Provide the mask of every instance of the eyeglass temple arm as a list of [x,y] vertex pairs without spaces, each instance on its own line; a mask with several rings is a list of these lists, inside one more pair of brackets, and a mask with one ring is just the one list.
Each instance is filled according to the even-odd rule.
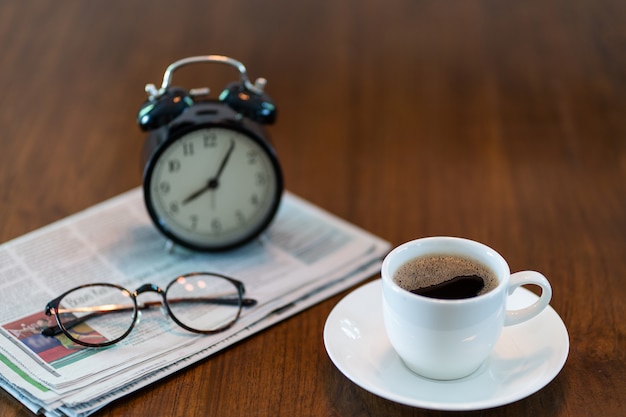
[[[232,298],[178,298],[174,299],[167,299],[168,304],[171,304],[183,302],[188,302],[192,301],[205,302],[218,305],[235,305],[239,304],[239,300]],[[257,304],[257,300],[248,298],[241,298],[241,307],[249,307],[253,306]],[[159,305],[161,304],[158,302],[152,302],[148,303],[143,304],[145,305],[150,304],[150,306]]]
[[[66,328],[71,328],[84,322],[94,317],[114,312],[132,311],[135,307],[131,306],[113,305],[108,305],[106,309],[97,310],[97,306],[91,307],[90,310],[94,310],[89,314],[64,323]],[[204,302],[220,305],[238,305],[240,300],[231,298],[178,298],[176,299],[168,299],[168,304],[193,301]],[[56,336],[64,332],[58,324],[53,326],[47,327],[42,330],[41,334],[45,336]],[[138,310],[142,310],[164,305],[159,301],[143,302],[137,306]],[[241,301],[241,307],[251,307],[257,304],[257,300],[249,298],[243,298]],[[83,309],[60,309],[59,312],[64,313],[68,313],[82,311],[86,311]],[[49,316],[55,311],[49,304],[46,308],[45,314]]]
[[[90,307],[90,310],[94,310],[93,312],[64,323],[66,328],[72,328],[92,318],[113,312],[134,311],[134,306],[108,305],[106,309],[96,310],[99,306]],[[54,336],[64,333],[59,324],[42,329],[41,334],[45,336]],[[83,312],[87,310],[83,309],[59,309],[58,312],[60,313]],[[46,308],[45,314],[49,316],[55,312],[49,305]],[[161,304],[156,302],[153,304]],[[153,303],[145,303],[149,305]],[[149,309],[149,306],[145,307]]]

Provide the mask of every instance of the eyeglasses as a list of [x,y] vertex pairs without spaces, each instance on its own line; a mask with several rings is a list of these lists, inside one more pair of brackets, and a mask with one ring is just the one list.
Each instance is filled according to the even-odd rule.
[[[48,303],[45,308],[45,315],[55,315],[57,325],[42,330],[43,336],[56,336],[63,333],[71,340],[77,344],[89,347],[105,347],[116,343],[129,335],[138,319],[140,310],[156,307],[164,307],[167,313],[177,325],[191,332],[203,334],[213,334],[229,329],[238,319],[243,308],[256,305],[256,300],[244,297],[245,289],[242,282],[226,276],[214,273],[196,272],[176,277],[164,290],[153,284],[144,284],[133,292],[115,284],[97,283],[80,286],[62,294]],[[146,292],[155,292],[161,295],[163,301],[151,301],[139,304],[137,300],[138,295]]]

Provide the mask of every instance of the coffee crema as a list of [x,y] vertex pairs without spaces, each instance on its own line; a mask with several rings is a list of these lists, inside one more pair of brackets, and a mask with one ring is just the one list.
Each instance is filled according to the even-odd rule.
[[432,298],[443,299],[461,299],[470,298],[487,293],[499,285],[495,274],[491,269],[475,260],[461,256],[444,254],[436,254],[417,257],[402,264],[394,273],[393,280],[402,288],[416,294]]

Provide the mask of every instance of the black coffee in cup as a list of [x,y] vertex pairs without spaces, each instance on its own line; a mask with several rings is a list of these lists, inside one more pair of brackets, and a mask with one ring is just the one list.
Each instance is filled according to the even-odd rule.
[[486,266],[472,259],[454,255],[441,254],[418,257],[406,262],[399,267],[394,274],[393,279],[399,286],[413,293],[428,297],[442,299],[462,299],[474,297],[489,292],[499,284],[495,274]]

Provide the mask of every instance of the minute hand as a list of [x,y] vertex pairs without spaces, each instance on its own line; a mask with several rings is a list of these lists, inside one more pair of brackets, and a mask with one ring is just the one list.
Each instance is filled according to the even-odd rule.
[[210,188],[217,188],[219,184],[219,178],[221,175],[233,151],[235,146],[235,142],[231,139],[231,142],[228,150],[221,163],[217,173],[216,174],[214,178],[209,181],[210,185],[211,183],[215,184]]
[[209,190],[217,189],[219,185],[219,179],[233,151],[235,146],[235,141],[231,140],[230,146],[221,162],[217,172],[214,177],[209,179],[205,186],[204,186],[190,195],[182,201],[182,204],[186,204],[192,201],[201,195],[205,192]]

